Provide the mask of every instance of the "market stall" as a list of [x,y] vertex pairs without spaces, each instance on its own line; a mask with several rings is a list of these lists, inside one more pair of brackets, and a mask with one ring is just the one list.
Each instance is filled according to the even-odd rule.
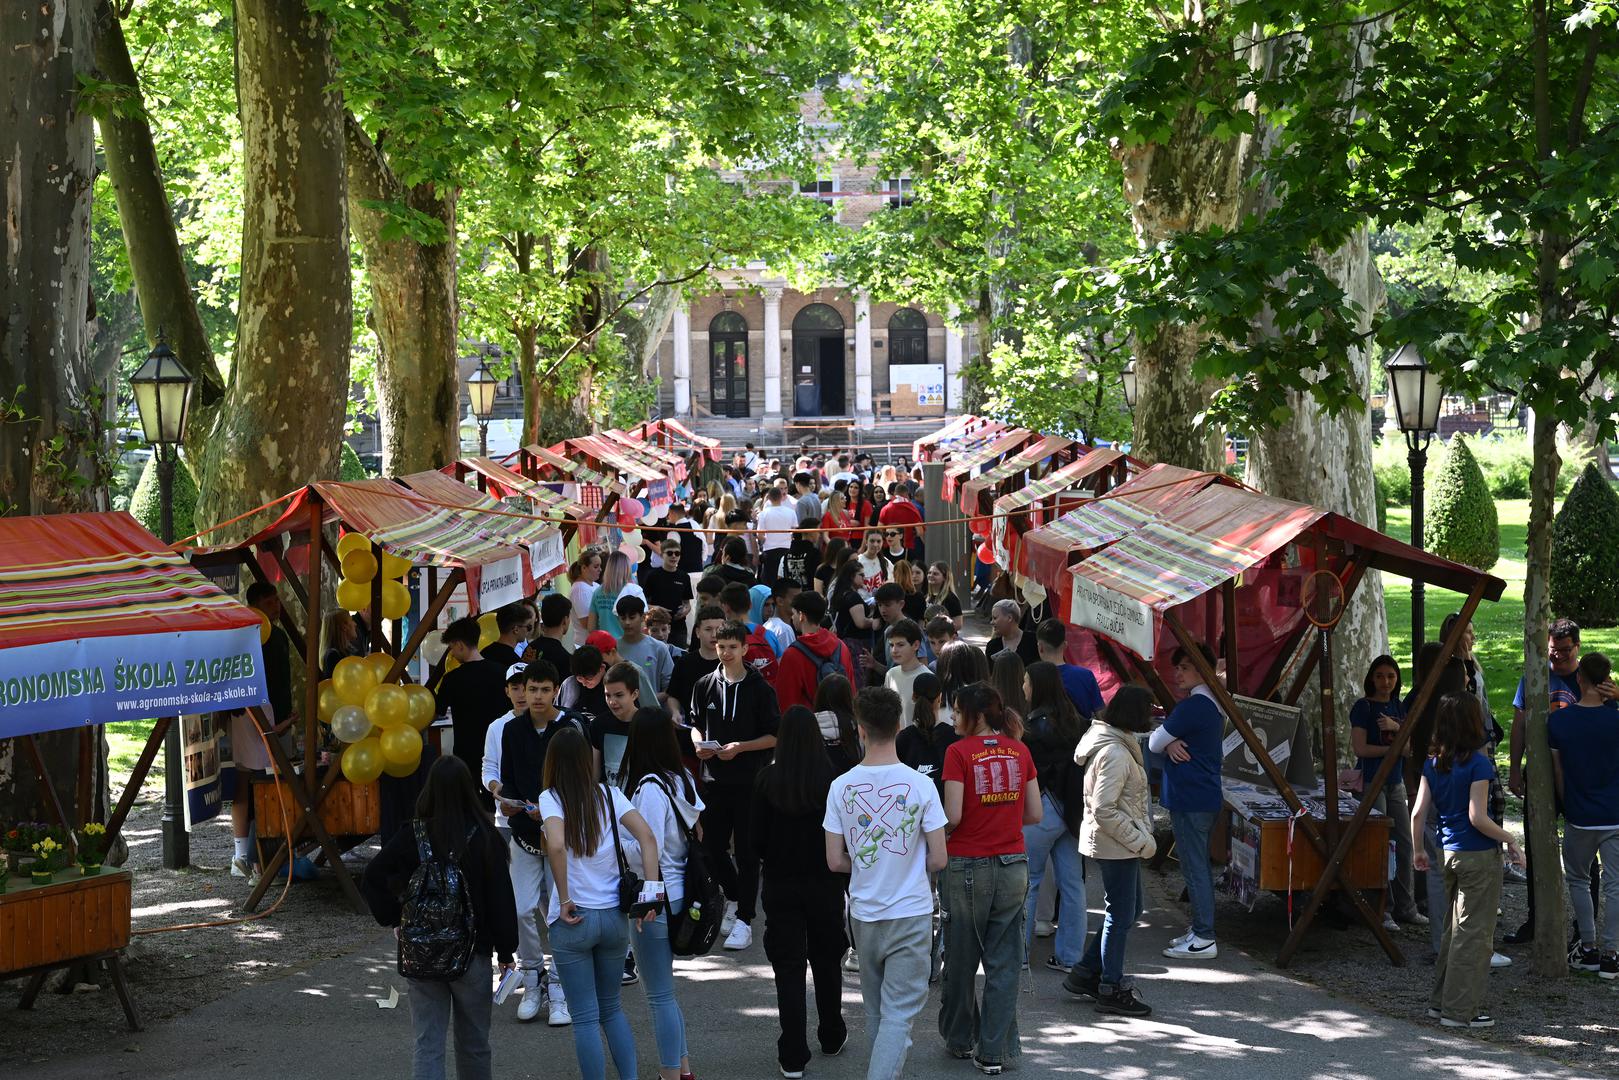
[[1037,433],[1021,428],[1013,428],[1000,432],[982,444],[953,453],[942,474],[942,495],[949,502],[955,502],[959,485],[978,472],[991,468],[1005,458],[1015,453],[1031,441],[1042,438]]
[[679,420],[671,418],[663,418],[635,426],[625,433],[630,437],[685,454],[698,454],[708,461],[718,462],[722,455],[720,440],[695,434]]
[[[0,867],[0,978],[30,977],[21,1007],[30,1008],[49,970],[82,961],[107,967],[131,1028],[140,1030],[139,1016],[124,980],[120,955],[130,938],[131,874],[103,868],[99,858],[117,837],[175,717],[185,713],[260,706],[267,701],[260,636],[269,629],[258,612],[229,597],[126,514],[117,512],[0,519],[0,709],[0,738],[19,741],[37,773],[45,811],[62,839],[12,855],[19,872]],[[160,715],[115,809],[104,823],[90,821],[89,764],[98,726],[114,719],[141,719]],[[70,815],[36,745],[36,735],[52,731],[80,732],[79,792]]]
[[1052,471],[1084,455],[1087,449],[1083,444],[1058,436],[1044,436],[1028,444],[978,475],[968,477],[959,486],[959,506],[964,513],[975,514],[986,512],[1001,486],[1022,479],[1032,478],[1033,474]]
[[1026,478],[1022,483],[1010,483],[1011,490],[995,499],[989,520],[991,545],[997,564],[1027,576],[1028,571],[1021,566],[1021,547],[1023,534],[1051,521],[1086,498],[1102,494],[1125,482],[1138,468],[1137,463],[1118,450],[1110,448],[1093,448],[1080,457],[1038,478]]
[[912,459],[919,463],[931,462],[938,459],[940,455],[959,448],[964,444],[977,444],[1005,429],[1005,425],[995,421],[970,414],[965,414],[952,419],[937,431],[914,441],[912,445]]

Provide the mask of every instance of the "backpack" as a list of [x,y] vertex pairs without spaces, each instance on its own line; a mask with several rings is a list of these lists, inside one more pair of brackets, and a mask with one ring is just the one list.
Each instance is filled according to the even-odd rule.
[[847,675],[841,661],[844,646],[840,641],[829,656],[822,656],[814,652],[801,640],[795,640],[790,647],[805,656],[815,668],[817,685],[833,675]]
[[759,672],[769,686],[775,689],[778,671],[778,659],[762,623],[750,630],[745,643],[744,662]]
[[[706,853],[690,829],[681,822],[680,826],[688,844],[683,878],[684,906],[680,912],[668,917],[668,938],[672,954],[679,956],[705,956],[718,940],[721,922],[726,910],[725,894],[717,879],[710,871]],[[642,782],[652,781],[661,788],[673,807],[675,801],[673,794],[660,776],[648,775]]]
[[407,885],[398,936],[398,974],[409,979],[444,982],[457,980],[469,971],[475,954],[476,919],[462,868],[454,858],[439,859],[434,856],[423,821],[412,823],[420,860]]

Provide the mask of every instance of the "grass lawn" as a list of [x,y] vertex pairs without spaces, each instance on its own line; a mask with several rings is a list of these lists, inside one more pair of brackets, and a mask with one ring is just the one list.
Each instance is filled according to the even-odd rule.
[[[131,775],[154,725],[154,720],[111,721],[104,726],[109,756],[109,773],[115,779],[114,788],[120,789],[125,779]],[[142,789],[161,789],[165,756],[160,751]]]
[[[1503,730],[1510,732],[1513,714],[1512,699],[1523,668],[1523,594],[1526,569],[1525,556],[1529,504],[1527,500],[1501,500],[1496,503],[1501,535],[1501,559],[1490,572],[1508,583],[1500,602],[1482,602],[1475,619],[1476,653],[1483,668],[1492,709]],[[1410,584],[1404,579],[1384,575],[1385,606],[1388,618],[1390,651],[1402,664],[1406,690],[1412,686]],[[1426,591],[1425,613],[1428,639],[1437,641],[1444,616],[1460,609],[1465,596],[1430,586]],[[1582,649],[1619,657],[1619,628],[1582,630]],[[1408,507],[1389,507],[1387,526],[1388,534],[1406,542],[1410,535],[1410,515]]]

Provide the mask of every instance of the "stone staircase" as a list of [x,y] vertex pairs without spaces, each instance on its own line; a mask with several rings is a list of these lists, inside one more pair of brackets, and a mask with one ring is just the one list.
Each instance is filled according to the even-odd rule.
[[866,449],[880,465],[910,455],[912,442],[943,427],[948,418],[931,418],[915,420],[879,419],[871,429],[858,428],[853,417],[784,418],[781,427],[767,426],[763,417],[725,418],[699,416],[683,421],[695,432],[706,437],[719,439],[728,452],[751,442],[762,453],[776,453],[786,447],[807,446],[810,450],[853,447]]

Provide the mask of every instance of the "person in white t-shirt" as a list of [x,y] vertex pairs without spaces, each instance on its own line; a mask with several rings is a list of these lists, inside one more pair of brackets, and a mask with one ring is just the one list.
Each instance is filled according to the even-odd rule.
[[596,628],[593,622],[591,610],[592,601],[598,588],[604,562],[603,554],[599,549],[591,548],[585,550],[570,568],[569,577],[572,583],[569,592],[573,615],[570,638],[566,643],[571,649],[590,632]]
[[603,1033],[620,1078],[639,1076],[634,1037],[629,1020],[620,1007],[620,975],[629,943],[628,922],[618,903],[621,867],[641,870],[648,884],[662,885],[658,843],[644,819],[620,789],[597,781],[589,741],[571,726],[556,732],[547,749],[544,772],[545,788],[538,801],[548,859],[555,886],[550,895],[547,921],[556,962],[571,1008],[580,1074],[589,1080],[605,1077],[606,1067],[602,1046]]
[[884,686],[863,689],[856,700],[856,717],[866,749],[862,762],[833,781],[823,822],[829,870],[850,874],[850,925],[860,963],[861,988],[871,1046],[868,1080],[901,1076],[911,1042],[911,1026],[928,997],[933,903],[930,875],[946,867],[945,815],[934,783],[899,761],[895,748],[902,712],[900,697]]
[[756,527],[760,557],[761,579],[766,584],[774,582],[779,574],[780,562],[791,546],[794,531],[799,525],[799,517],[795,505],[786,499],[781,487],[773,486],[768,491],[766,506],[759,512]]
[[893,665],[886,672],[884,685],[896,693],[902,704],[901,729],[909,727],[914,723],[914,704],[913,687],[917,677],[928,670],[920,657],[922,631],[913,620],[901,618],[886,629],[888,655]]
[[486,732],[480,779],[483,786],[496,798],[494,815],[495,825],[502,838],[509,843],[511,835],[504,803],[499,798],[501,789],[500,780],[502,736],[507,723],[515,716],[527,712],[526,664],[518,663],[507,668],[506,693],[513,709],[491,722]]

